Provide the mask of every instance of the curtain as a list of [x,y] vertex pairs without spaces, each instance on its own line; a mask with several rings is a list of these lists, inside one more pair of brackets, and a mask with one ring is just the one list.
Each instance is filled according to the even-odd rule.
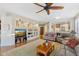
[[75,28],[76,36],[79,37],[79,16],[75,21]]

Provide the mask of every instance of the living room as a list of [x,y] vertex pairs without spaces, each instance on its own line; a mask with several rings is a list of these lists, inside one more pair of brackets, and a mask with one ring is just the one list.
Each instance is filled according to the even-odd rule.
[[[11,56],[9,55],[18,56],[38,56],[42,55],[51,56],[78,56],[79,54],[79,43],[78,45],[79,41],[79,6],[78,8],[79,4],[77,3],[78,4],[72,3],[47,3],[52,5],[50,6],[62,6],[64,8],[62,9],[63,8],[58,8],[58,9],[55,7],[55,10],[50,10],[50,13],[47,13],[45,10],[39,13],[35,13],[43,8],[38,5],[44,6],[47,4],[43,3],[18,3],[20,4],[16,3],[11,4],[5,3],[2,4],[0,4],[0,17],[1,21],[0,22],[1,32],[0,36],[1,35],[0,43],[1,49],[0,51],[2,52],[1,55],[8,56],[6,55]],[[44,48],[43,46],[44,44]]]

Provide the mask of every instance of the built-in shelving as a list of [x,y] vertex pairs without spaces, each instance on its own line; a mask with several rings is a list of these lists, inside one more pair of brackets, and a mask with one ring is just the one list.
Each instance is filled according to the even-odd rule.
[[21,28],[19,29],[23,28],[26,29],[26,33],[27,35],[26,34],[27,40],[31,40],[38,37],[39,33],[38,28],[38,24],[36,23],[26,22],[21,19],[17,19],[19,20],[16,20],[16,28]]
[[39,35],[39,31],[37,30],[31,29],[33,30],[28,30],[27,33],[27,40],[31,40],[37,38]]

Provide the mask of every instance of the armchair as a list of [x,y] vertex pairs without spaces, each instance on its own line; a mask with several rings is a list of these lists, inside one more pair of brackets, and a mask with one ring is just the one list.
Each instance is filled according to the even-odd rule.
[[56,35],[56,33],[52,32],[48,33],[46,33],[44,39],[46,40],[55,41]]

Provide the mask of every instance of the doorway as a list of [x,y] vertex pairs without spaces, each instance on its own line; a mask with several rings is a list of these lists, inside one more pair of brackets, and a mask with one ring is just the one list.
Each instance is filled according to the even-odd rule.
[[44,37],[44,27],[40,27],[40,39],[43,39]]

